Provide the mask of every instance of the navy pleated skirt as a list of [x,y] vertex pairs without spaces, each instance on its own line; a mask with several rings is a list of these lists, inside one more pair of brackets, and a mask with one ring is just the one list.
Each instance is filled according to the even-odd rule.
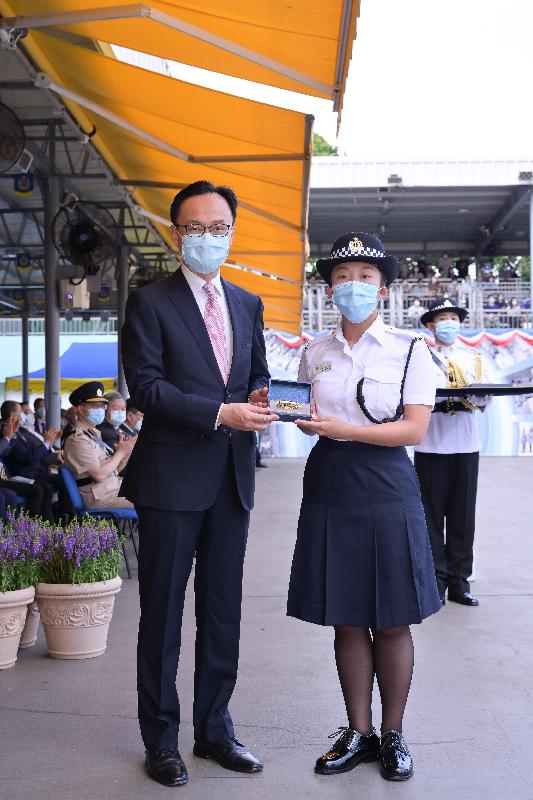
[[287,610],[288,615],[316,624],[331,626],[341,625],[380,628],[403,626],[418,623],[441,608],[436,582],[433,562],[417,476],[404,447],[385,447],[321,438],[310,453],[304,475],[303,495],[292,567]]

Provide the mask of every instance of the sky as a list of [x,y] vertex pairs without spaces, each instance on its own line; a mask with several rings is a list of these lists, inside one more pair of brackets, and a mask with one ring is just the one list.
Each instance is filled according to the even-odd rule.
[[315,115],[315,129],[351,160],[500,159],[531,159],[533,155],[533,109],[531,85],[533,81],[533,0],[370,0],[361,0],[361,10],[347,85],[340,134],[336,139],[336,119],[331,102],[247,82],[172,62],[170,66],[172,76],[231,93]]

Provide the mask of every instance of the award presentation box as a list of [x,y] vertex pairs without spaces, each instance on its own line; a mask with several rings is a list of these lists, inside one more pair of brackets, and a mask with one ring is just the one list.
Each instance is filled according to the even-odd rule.
[[272,379],[270,383],[269,394],[269,409],[271,413],[279,416],[280,421],[287,422],[293,421],[296,419],[311,419],[311,384],[306,382]]

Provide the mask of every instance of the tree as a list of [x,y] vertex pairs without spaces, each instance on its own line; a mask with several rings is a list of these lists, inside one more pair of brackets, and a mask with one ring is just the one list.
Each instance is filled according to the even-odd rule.
[[338,147],[336,146],[334,147],[327,142],[320,134],[314,132],[313,137],[313,156],[334,156],[338,155]]

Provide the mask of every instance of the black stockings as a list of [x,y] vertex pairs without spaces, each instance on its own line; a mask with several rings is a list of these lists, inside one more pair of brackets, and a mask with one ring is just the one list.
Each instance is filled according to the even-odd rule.
[[401,732],[403,716],[412,678],[414,655],[413,643],[408,626],[369,631],[363,627],[340,626],[335,628],[335,652],[337,668],[348,715],[349,727],[366,735],[372,731],[371,699],[373,682],[376,675],[381,698],[382,710],[382,732],[389,730],[396,730]]

